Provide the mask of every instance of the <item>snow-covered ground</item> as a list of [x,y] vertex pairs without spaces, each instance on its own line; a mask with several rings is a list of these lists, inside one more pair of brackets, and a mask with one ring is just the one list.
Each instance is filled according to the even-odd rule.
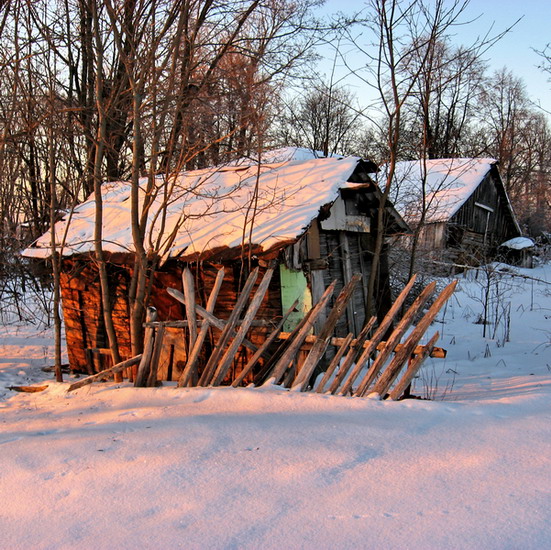
[[[437,329],[442,333],[439,345],[448,349],[448,359],[429,361],[415,384],[415,394],[433,396],[435,400],[384,401],[289,392],[278,388],[263,389],[137,389],[111,383],[95,384],[66,395],[66,384],[56,384],[39,368],[51,362],[52,345],[48,333],[36,334],[31,327],[6,327],[0,337],[0,548],[4,549],[198,549],[285,548],[544,549],[551,545],[551,285],[532,279],[551,281],[550,265],[517,272],[533,279],[499,278],[499,300],[491,302],[490,319],[501,318],[499,325],[485,325],[491,339],[482,337],[483,324],[474,324],[482,312],[484,272],[460,280],[460,288],[429,333]],[[42,393],[25,394],[10,392],[6,386],[45,382],[50,386]],[[498,279],[491,273],[492,293]]]

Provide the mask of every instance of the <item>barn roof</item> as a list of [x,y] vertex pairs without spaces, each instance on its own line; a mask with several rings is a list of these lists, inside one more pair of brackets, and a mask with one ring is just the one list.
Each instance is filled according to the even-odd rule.
[[[333,203],[338,197],[340,188],[356,188],[360,184],[348,182],[361,161],[358,157],[313,158],[313,154],[301,149],[292,148],[275,151],[269,160],[260,164],[251,161],[180,173],[171,178],[157,176],[153,182],[158,192],[148,217],[148,232],[149,248],[159,250],[164,258],[202,253],[220,247],[235,248],[243,242],[252,243],[267,251],[279,243],[298,238],[318,214],[322,206]],[[108,252],[130,252],[134,250],[130,224],[131,185],[127,182],[119,181],[104,184],[102,188],[103,206],[103,249]],[[91,196],[55,225],[56,240],[60,245],[65,236],[62,255],[69,256],[93,251],[95,199]],[[29,257],[49,257],[51,233],[47,232],[22,254]],[[140,180],[142,205],[147,178]],[[165,221],[159,214],[165,201],[167,205]],[[175,233],[176,237],[170,245],[166,244],[167,236]],[[162,246],[152,246],[156,242]]]
[[[444,222],[449,220],[463,205],[482,182],[497,160],[490,158],[458,158],[456,159],[438,159],[422,161],[406,161],[397,163],[390,195],[390,199],[402,217],[409,223],[415,224],[420,220],[423,207],[423,180],[425,180],[425,194],[426,212],[425,223]],[[387,176],[388,165],[384,165],[377,175],[377,180],[380,186],[384,188]]]

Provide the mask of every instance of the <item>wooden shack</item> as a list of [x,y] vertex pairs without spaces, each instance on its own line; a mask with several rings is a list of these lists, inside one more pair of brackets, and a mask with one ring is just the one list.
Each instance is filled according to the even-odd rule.
[[[497,160],[485,158],[461,158],[457,159],[437,159],[401,162],[397,164],[390,196],[397,209],[410,227],[415,228],[421,224],[419,244],[426,250],[433,251],[437,257],[443,258],[442,251],[447,250],[449,260],[465,263],[475,263],[494,258],[501,243],[521,235],[521,231],[498,170]],[[377,176],[380,183],[385,181],[385,166]]]
[[[156,249],[163,260],[154,277],[149,305],[157,307],[159,320],[185,319],[184,307],[166,292],[167,287],[182,289],[182,270],[187,265],[195,276],[196,302],[205,305],[219,268],[224,267],[225,275],[214,313],[220,319],[228,318],[243,283],[252,267],[277,266],[249,339],[257,343],[298,297],[297,310],[284,329],[289,330],[298,323],[303,313],[316,303],[331,281],[337,280],[336,294],[355,273],[362,273],[363,284],[358,285],[353,299],[336,328],[335,335],[357,334],[364,325],[367,285],[376,235],[374,221],[379,205],[380,190],[368,174],[374,172],[374,164],[356,157],[311,158],[303,150],[285,150],[286,158],[261,163],[246,162],[179,174],[172,183],[171,200],[165,211],[164,231],[178,233],[169,247]],[[55,231],[61,241],[65,233],[61,287],[70,368],[74,371],[97,371],[107,366],[101,352],[107,345],[101,305],[98,272],[94,262],[93,242],[94,202],[91,197],[76,208],[71,217],[58,223]],[[133,248],[129,227],[129,183],[105,183],[103,199],[104,222],[103,239],[108,268],[115,325],[122,358],[130,357],[128,290],[132,274]],[[177,380],[187,354],[181,329],[170,329],[160,379]],[[389,304],[387,265],[383,256],[380,273],[377,307],[382,314]],[[406,231],[407,226],[391,205],[386,205],[388,235]],[[46,258],[49,254],[49,232],[24,252],[25,256]],[[152,208],[148,233],[163,242],[162,235],[155,224],[159,217]],[[158,177],[159,190],[168,182]],[[235,374],[239,368],[240,358],[236,357]]]

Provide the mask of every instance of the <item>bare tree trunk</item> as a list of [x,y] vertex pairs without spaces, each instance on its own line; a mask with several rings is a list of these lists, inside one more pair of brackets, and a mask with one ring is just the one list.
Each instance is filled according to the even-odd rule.
[[100,286],[103,315],[108,342],[112,357],[113,365],[121,362],[115,328],[113,323],[111,301],[106,263],[103,250],[102,234],[103,214],[102,183],[102,168],[106,138],[106,128],[107,124],[105,110],[103,102],[104,93],[103,86],[103,46],[100,33],[96,5],[94,4],[93,12],[95,25],[94,30],[94,38],[96,42],[97,63],[96,86],[96,97],[99,122],[96,143],[96,153],[94,165],[94,190],[95,206],[94,246],[100,281]]
[[61,257],[57,249],[55,229],[57,206],[56,179],[56,153],[54,145],[53,129],[51,125],[50,130],[49,159],[50,177],[50,215],[51,237],[51,260],[53,276],[53,311],[54,333],[54,365],[56,381],[63,382],[63,378],[61,366],[61,348],[62,326],[60,311],[61,304],[60,283],[60,271]]

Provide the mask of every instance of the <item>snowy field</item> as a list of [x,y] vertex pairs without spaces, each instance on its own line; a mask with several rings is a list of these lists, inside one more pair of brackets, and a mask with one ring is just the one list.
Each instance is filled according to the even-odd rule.
[[[50,333],[15,324],[1,329],[0,341],[0,548],[5,549],[336,549],[551,549],[551,284],[551,264],[531,270],[517,270],[517,274],[529,278],[490,275],[487,337],[483,338],[480,317],[483,310],[485,271],[461,279],[459,290],[428,333],[441,332],[439,345],[449,350],[447,359],[430,360],[415,383],[414,393],[435,399],[396,402],[295,393],[277,389],[177,389],[173,387],[138,389],[114,383],[95,384],[66,395],[67,384],[57,384],[40,368],[53,360]],[[42,393],[22,394],[7,390],[7,386],[45,383],[50,387]]]

